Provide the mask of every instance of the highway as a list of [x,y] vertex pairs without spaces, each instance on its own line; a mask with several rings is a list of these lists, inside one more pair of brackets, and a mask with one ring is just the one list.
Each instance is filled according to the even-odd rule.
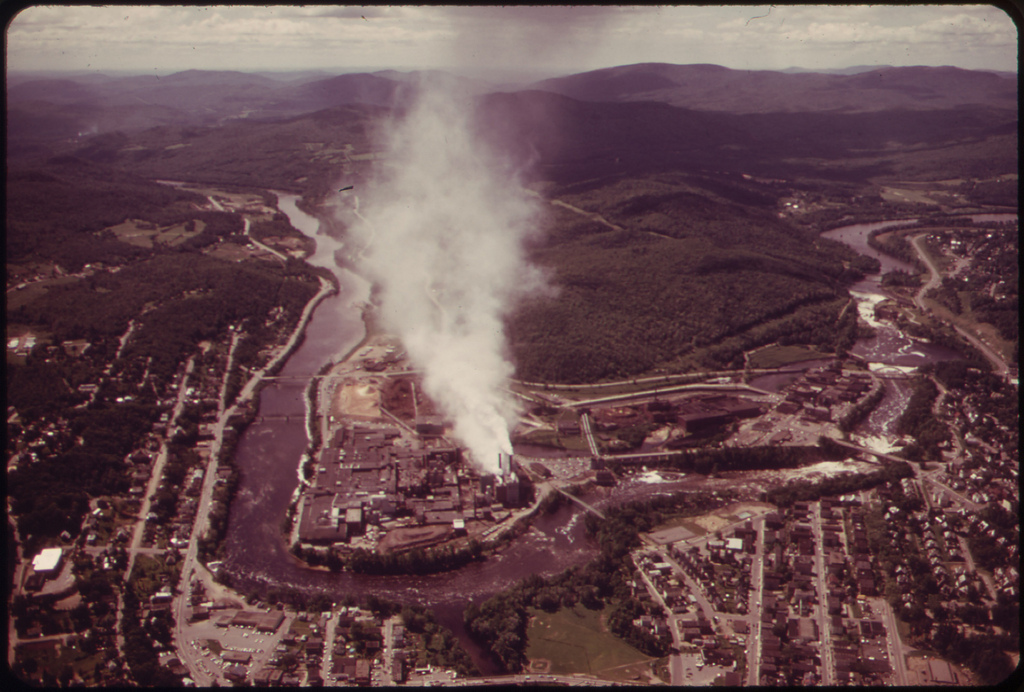
[[513,383],[520,386],[536,388],[546,390],[575,390],[600,389],[629,386],[652,383],[681,384],[685,381],[698,382],[710,379],[724,377],[733,377],[745,375],[760,375],[801,372],[806,368],[788,366],[782,366],[774,368],[750,368],[742,370],[723,370],[667,374],[597,383],[555,383],[535,382],[512,379]]
[[740,383],[719,384],[715,383],[694,383],[690,384],[676,385],[635,392],[626,393],[572,402],[567,405],[578,408],[599,404],[661,396],[671,393],[705,390],[716,391],[752,393],[771,397],[773,393],[768,391]]

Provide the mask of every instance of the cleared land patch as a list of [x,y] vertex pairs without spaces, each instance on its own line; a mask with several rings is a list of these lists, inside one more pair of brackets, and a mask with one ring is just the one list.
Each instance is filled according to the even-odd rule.
[[531,617],[527,631],[528,643],[526,654],[529,660],[537,665],[530,665],[533,670],[545,669],[552,674],[570,675],[574,673],[583,673],[603,677],[613,677],[617,679],[618,675],[608,676],[611,670],[634,664],[643,664],[651,659],[608,632],[603,623],[604,610],[591,610],[578,606],[571,609],[564,608],[554,613],[549,613],[532,608],[529,610]]
[[345,382],[338,389],[335,395],[335,399],[331,410],[334,415],[367,417],[372,418],[380,418],[382,414],[380,410],[380,393],[377,387],[372,384],[359,382]]
[[139,247],[150,249],[157,243],[165,245],[176,246],[188,239],[200,234],[206,228],[206,223],[200,219],[192,222],[193,229],[188,231],[188,224],[180,223],[161,229],[151,222],[135,219],[128,219],[120,224],[110,227],[104,230],[112,232],[119,241]]
[[750,366],[754,368],[774,368],[797,362],[831,357],[834,354],[829,354],[810,348],[802,346],[790,345],[785,346],[779,345],[774,345],[759,350],[750,354],[749,359]]

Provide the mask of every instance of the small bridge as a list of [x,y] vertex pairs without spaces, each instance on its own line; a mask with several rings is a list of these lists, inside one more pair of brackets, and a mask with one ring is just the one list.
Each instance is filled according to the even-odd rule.
[[555,490],[587,510],[593,513],[602,519],[606,518],[602,512],[584,501],[560,488],[555,488]]
[[881,452],[840,440],[832,439],[831,441],[841,446],[858,451],[862,453],[869,454],[881,459],[893,462],[903,462],[907,464],[908,460],[897,456]]
[[269,421],[283,421],[288,422],[291,418],[295,418],[298,420],[305,420],[305,413],[298,413],[296,414],[291,414],[285,415],[281,414],[273,415],[260,415],[256,416],[253,422],[256,423],[263,423]]

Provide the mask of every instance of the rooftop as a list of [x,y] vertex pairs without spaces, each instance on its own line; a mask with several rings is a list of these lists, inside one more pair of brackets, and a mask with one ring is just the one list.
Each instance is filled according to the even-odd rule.
[[32,564],[34,571],[39,572],[46,572],[56,569],[60,562],[62,554],[62,548],[58,547],[44,549],[33,559]]

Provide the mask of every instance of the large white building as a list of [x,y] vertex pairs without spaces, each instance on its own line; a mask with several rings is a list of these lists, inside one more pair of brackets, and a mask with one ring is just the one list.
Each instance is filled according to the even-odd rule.
[[56,573],[60,566],[62,555],[62,548],[58,547],[44,549],[37,555],[33,559],[32,566],[35,573],[48,577],[52,576]]

